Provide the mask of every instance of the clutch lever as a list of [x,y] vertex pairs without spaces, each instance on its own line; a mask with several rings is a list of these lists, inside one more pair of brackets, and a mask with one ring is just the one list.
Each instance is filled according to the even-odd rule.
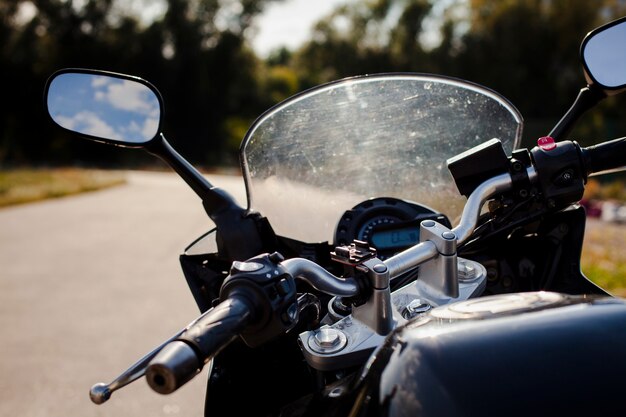
[[[168,339],[134,364],[111,382],[107,384],[101,382],[94,384],[91,388],[89,393],[91,401],[95,404],[102,404],[110,399],[112,393],[122,388],[140,378],[144,376],[148,365],[152,360],[166,345],[175,340],[190,327],[198,321],[197,319]],[[209,366],[213,366],[211,361]]]

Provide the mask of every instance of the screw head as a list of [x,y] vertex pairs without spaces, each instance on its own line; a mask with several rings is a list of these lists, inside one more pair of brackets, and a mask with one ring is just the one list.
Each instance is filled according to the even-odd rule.
[[334,329],[320,329],[315,335],[316,342],[318,343],[320,347],[327,348],[331,348],[336,346],[339,342],[339,336]]
[[460,281],[470,281],[476,278],[477,272],[475,267],[469,262],[462,260],[458,260],[458,277]]
[[312,335],[309,339],[309,347],[317,353],[328,354],[337,352],[345,347],[347,343],[347,337],[342,331],[332,328],[321,328]]
[[450,231],[446,231],[448,232],[443,232],[441,236],[445,239],[447,240],[451,240],[456,239],[456,234]]

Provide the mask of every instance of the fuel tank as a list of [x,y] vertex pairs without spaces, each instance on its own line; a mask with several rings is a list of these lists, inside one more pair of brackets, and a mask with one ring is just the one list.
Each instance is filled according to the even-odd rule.
[[353,415],[384,416],[563,416],[626,415],[626,303],[622,299],[573,296],[547,292],[532,292],[483,297],[438,308],[398,329],[370,359],[360,380],[360,403],[356,404]]

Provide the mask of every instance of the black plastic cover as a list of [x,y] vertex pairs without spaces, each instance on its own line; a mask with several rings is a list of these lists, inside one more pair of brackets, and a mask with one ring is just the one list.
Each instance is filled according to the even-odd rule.
[[583,166],[581,151],[577,143],[569,141],[563,141],[557,143],[553,149],[546,150],[536,146],[530,151],[534,162],[534,166],[537,173],[538,184],[545,199],[547,199],[550,207],[560,209],[580,200],[583,196],[586,177]]
[[492,139],[484,143],[452,158],[448,159],[447,165],[454,179],[460,193],[465,196],[469,196],[479,185],[488,179],[509,171],[509,165],[507,156],[499,139]]

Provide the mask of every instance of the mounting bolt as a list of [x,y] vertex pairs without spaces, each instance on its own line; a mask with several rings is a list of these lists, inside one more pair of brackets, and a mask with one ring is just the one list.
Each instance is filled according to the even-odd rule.
[[468,282],[474,280],[477,276],[477,272],[476,267],[469,261],[467,261],[460,259],[458,261],[458,275],[459,281],[464,282]]
[[318,353],[327,354],[338,352],[346,346],[347,342],[347,336],[341,331],[334,328],[321,328],[310,337],[308,344],[311,349]]
[[419,299],[414,299],[406,306],[403,314],[403,317],[407,319],[411,319],[417,316],[417,315],[425,313],[432,309],[432,305],[429,304]]

